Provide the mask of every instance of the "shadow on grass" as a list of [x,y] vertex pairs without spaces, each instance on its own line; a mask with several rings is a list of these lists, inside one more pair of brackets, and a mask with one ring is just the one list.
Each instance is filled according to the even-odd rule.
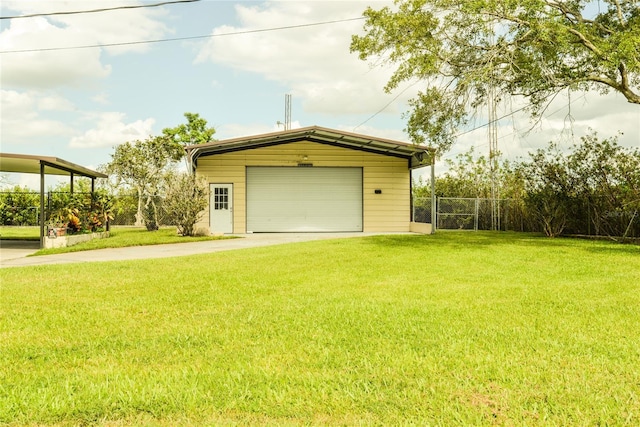
[[0,248],[9,249],[36,249],[36,250],[40,248],[40,243],[39,239],[35,241],[31,239],[0,239]]
[[472,249],[485,250],[491,247],[514,245],[534,248],[563,249],[581,250],[595,255],[620,254],[640,256],[640,245],[624,244],[611,241],[589,240],[567,237],[549,238],[540,233],[500,232],[482,231],[477,232],[469,231],[440,231],[433,235],[384,235],[368,237],[365,242],[385,249],[400,248],[409,248],[426,251],[436,251],[440,249],[453,250],[468,250]]
[[396,247],[427,248],[431,249],[440,247],[468,249],[472,247],[484,248],[505,245],[516,245],[539,247],[569,248],[574,247],[596,253],[619,253],[640,254],[640,245],[622,244],[610,241],[592,241],[567,237],[549,238],[540,233],[508,232],[476,231],[440,231],[433,235],[391,235],[371,236],[367,241],[377,245],[389,248]]
[[372,242],[389,247],[420,247],[441,246],[445,245],[449,247],[490,246],[519,243],[530,244],[537,245],[551,241],[540,234],[532,233],[500,232],[491,232],[483,231],[479,232],[467,231],[440,231],[433,235],[389,235],[373,236],[369,238]]
[[37,242],[41,241],[39,236],[32,237],[34,236],[11,236],[3,237],[5,236],[0,236],[0,241],[4,242],[2,244],[7,241],[24,241]]
[[600,254],[627,254],[640,256],[640,245],[634,244],[625,244],[614,242],[597,242],[599,243],[584,248],[589,252]]

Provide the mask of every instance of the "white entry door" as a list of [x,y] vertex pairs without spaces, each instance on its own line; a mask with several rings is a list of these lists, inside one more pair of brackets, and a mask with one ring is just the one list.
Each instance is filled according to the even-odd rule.
[[213,233],[233,233],[233,184],[210,184],[210,231]]

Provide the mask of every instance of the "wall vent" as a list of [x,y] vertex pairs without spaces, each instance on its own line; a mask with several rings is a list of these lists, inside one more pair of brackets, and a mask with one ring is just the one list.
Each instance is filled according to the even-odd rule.
[[313,163],[298,163],[298,167],[313,167]]

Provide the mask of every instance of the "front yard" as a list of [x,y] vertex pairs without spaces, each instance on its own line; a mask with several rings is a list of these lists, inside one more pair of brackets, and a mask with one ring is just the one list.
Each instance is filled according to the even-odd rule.
[[440,233],[433,236],[384,236],[309,242],[172,259],[0,269],[2,309],[0,313],[0,425],[200,425],[207,424],[430,425],[640,425],[640,247],[508,233]]

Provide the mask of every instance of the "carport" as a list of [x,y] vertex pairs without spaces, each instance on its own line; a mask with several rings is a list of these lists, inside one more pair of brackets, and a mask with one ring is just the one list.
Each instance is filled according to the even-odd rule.
[[40,247],[44,247],[45,225],[45,175],[70,176],[70,190],[72,194],[74,190],[74,177],[79,176],[86,177],[91,179],[91,192],[95,192],[95,180],[98,178],[107,178],[107,175],[84,167],[56,157],[4,153],[0,153],[0,172],[27,173],[40,175],[40,213],[39,217],[40,235]]

